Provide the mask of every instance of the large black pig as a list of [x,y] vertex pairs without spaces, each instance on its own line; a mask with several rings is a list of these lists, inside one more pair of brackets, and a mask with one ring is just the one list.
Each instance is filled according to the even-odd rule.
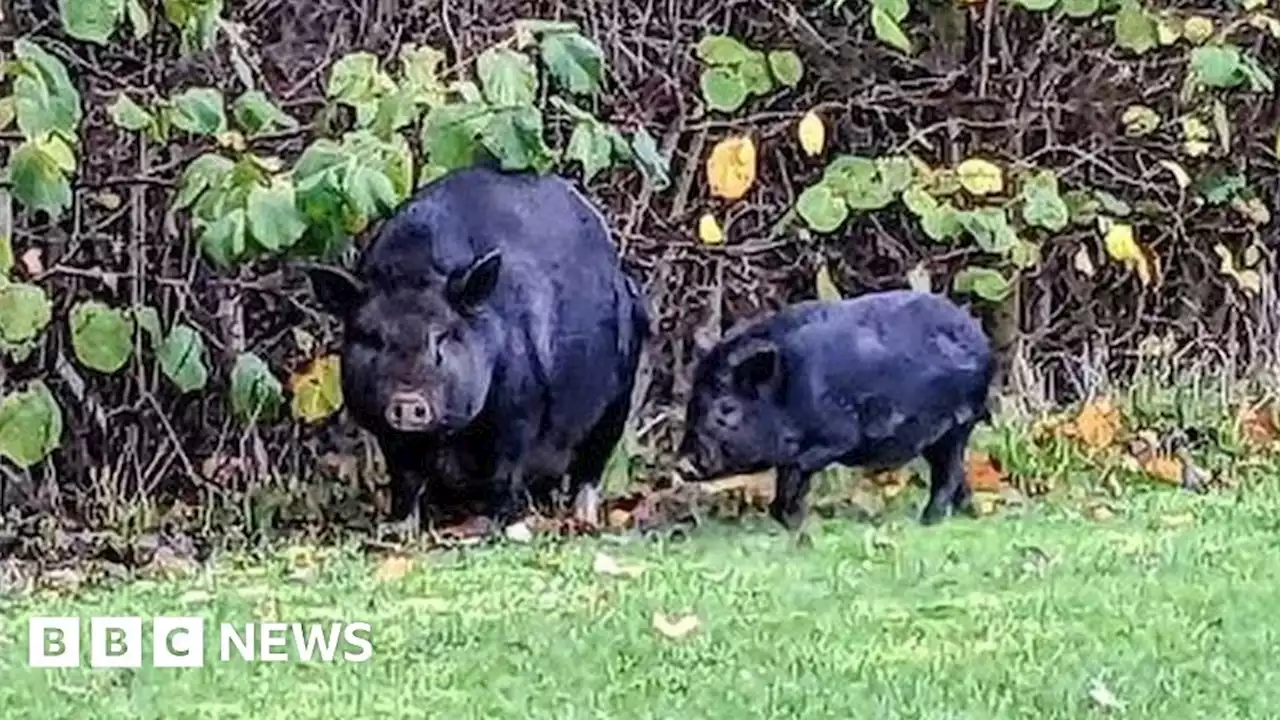
[[995,368],[989,340],[975,319],[941,295],[893,289],[840,301],[809,301],[795,304],[762,320],[735,327],[697,363],[686,418],[686,430],[680,446],[681,464],[695,480],[775,468],[778,478],[770,515],[804,540],[810,476],[831,463],[871,469],[891,469],[922,455],[931,467],[931,490],[920,520],[927,525],[940,521],[950,509],[968,511],[972,500],[963,469],[964,452],[974,425],[989,418],[987,398]]
[[337,267],[309,266],[313,289],[328,311],[344,319],[342,386],[352,419],[375,435],[386,459],[392,484],[391,529],[417,533],[422,503],[431,504],[433,487],[481,488],[488,517],[501,529],[524,512],[527,493],[559,484],[567,472],[578,518],[590,522],[598,521],[600,477],[625,425],[642,344],[649,334],[649,316],[640,289],[623,271],[604,218],[569,182],[559,177],[503,172],[489,165],[451,172],[426,186],[389,218],[361,259],[360,280]]

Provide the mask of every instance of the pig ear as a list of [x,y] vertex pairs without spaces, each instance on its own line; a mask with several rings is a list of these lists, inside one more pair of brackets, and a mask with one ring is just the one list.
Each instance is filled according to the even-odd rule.
[[730,353],[728,360],[735,382],[740,389],[755,390],[763,387],[772,388],[776,386],[781,376],[781,362],[779,350],[775,343],[765,340],[750,340]]
[[493,249],[481,256],[467,268],[459,272],[449,280],[447,288],[448,298],[453,305],[460,308],[474,308],[488,299],[496,286],[502,262],[501,250]]
[[343,316],[362,301],[365,291],[365,285],[350,273],[340,267],[311,263],[299,263],[298,265],[307,275],[313,291],[325,311],[337,316]]

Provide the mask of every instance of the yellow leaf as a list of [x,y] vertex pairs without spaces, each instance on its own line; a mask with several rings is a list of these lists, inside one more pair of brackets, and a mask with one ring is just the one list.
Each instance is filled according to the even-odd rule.
[[1277,128],[1274,146],[1274,152],[1278,159],[1280,156],[1280,128]]
[[956,170],[961,186],[970,193],[974,195],[983,195],[999,193],[1003,190],[1003,177],[1001,169],[991,162],[976,158],[971,158],[960,163]]
[[1223,244],[1217,244],[1214,248],[1215,253],[1221,258],[1220,272],[1224,275],[1233,279],[1244,291],[1253,295],[1261,294],[1261,276],[1255,269],[1244,269],[1238,268],[1230,251]]
[[1160,160],[1159,164],[1169,170],[1174,176],[1176,182],[1181,190],[1188,188],[1191,183],[1191,179],[1185,169],[1175,162],[1168,160]]
[[1176,18],[1166,17],[1158,18],[1156,26],[1158,43],[1162,46],[1166,46],[1174,44],[1181,37],[1181,29]]
[[291,407],[294,417],[310,422],[316,422],[325,418],[337,411],[343,404],[341,381],[340,359],[338,355],[332,354],[314,360],[308,367],[292,376],[290,380],[292,395]]
[[687,635],[699,627],[700,623],[696,615],[688,615],[674,621],[662,614],[655,612],[652,619],[653,627],[659,632],[670,639],[678,639]]
[[1106,250],[1112,258],[1136,270],[1143,285],[1149,285],[1151,281],[1151,271],[1150,262],[1140,246],[1135,241],[1132,226],[1126,223],[1115,223],[1106,231],[1105,238]]
[[1268,0],[1243,0],[1242,5],[1243,9],[1247,11],[1253,11],[1264,7],[1268,4]]
[[724,240],[723,232],[717,221],[713,215],[709,213],[705,213],[700,217],[698,228],[698,234],[703,243],[711,245],[723,244]]
[[815,278],[816,291],[817,295],[820,300],[839,300],[843,297],[835,285],[830,273],[829,266],[824,262],[817,270]]
[[825,146],[825,126],[822,119],[811,109],[801,119],[798,126],[798,135],[802,149],[811,157],[820,154]]
[[1214,25],[1211,19],[1199,16],[1192,16],[1185,20],[1183,26],[1183,34],[1188,40],[1194,44],[1201,44],[1208,40],[1212,35],[1214,31]]
[[1246,217],[1252,224],[1259,225],[1265,225],[1269,223],[1271,219],[1271,214],[1270,210],[1261,199],[1254,197],[1246,200],[1239,197],[1234,197],[1231,202],[1232,208]]
[[706,162],[706,170],[711,190],[714,195],[730,200],[740,199],[745,194],[754,182],[756,175],[756,150],[753,140],[747,136],[737,136],[721,140],[712,150]]
[[931,292],[931,278],[928,268],[924,262],[919,263],[906,273],[906,279],[910,288],[918,292]]
[[375,572],[375,578],[381,581],[389,581],[401,579],[412,570],[414,563],[413,558],[405,555],[390,555],[380,562]]
[[593,570],[599,574],[615,577],[637,577],[643,572],[643,568],[638,566],[621,564],[611,556],[601,552],[597,552],[594,559],[593,566]]

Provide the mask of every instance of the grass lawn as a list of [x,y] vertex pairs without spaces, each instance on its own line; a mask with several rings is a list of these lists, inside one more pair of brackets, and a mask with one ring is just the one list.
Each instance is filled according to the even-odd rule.
[[[550,718],[1075,718],[1101,715],[1096,682],[1124,705],[1111,714],[1136,718],[1262,718],[1280,715],[1278,511],[1280,494],[1254,489],[1244,503],[1233,493],[1201,496],[1170,490],[1132,494],[1106,522],[1087,519],[1064,505],[1038,504],[1024,514],[957,520],[929,529],[916,526],[904,506],[881,528],[837,518],[820,524],[813,549],[792,549],[768,523],[747,521],[742,527],[702,527],[690,540],[674,543],[587,541],[451,551],[419,557],[406,575],[390,580],[376,577],[377,562],[351,549],[282,552],[263,561],[224,556],[198,578],[82,591],[74,597],[47,595],[4,606],[0,656],[0,718]],[[26,668],[26,620],[29,615],[202,615],[214,622],[364,620],[373,624],[374,656],[367,663],[219,663],[213,632],[212,662],[200,669],[40,670]],[[653,612],[697,614],[701,627],[677,640],[652,629]],[[592,569],[597,550],[645,569],[638,577],[607,577]]]

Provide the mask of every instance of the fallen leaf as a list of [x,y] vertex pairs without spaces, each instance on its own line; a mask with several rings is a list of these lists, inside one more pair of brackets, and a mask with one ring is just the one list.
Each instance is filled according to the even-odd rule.
[[593,568],[596,573],[613,577],[637,577],[643,572],[643,568],[635,565],[620,564],[615,558],[602,552],[597,552],[594,559]]
[[989,161],[977,158],[971,158],[962,162],[957,166],[956,171],[961,186],[970,193],[974,195],[985,195],[999,193],[1003,190],[1003,177],[1001,169]]
[[1112,223],[1105,234],[1105,243],[1107,252],[1112,258],[1137,271],[1139,278],[1144,285],[1150,285],[1152,278],[1152,274],[1150,262],[1145,253],[1135,240],[1132,226],[1127,223]]
[[192,604],[205,603],[211,601],[214,596],[209,592],[197,589],[188,591],[179,597],[179,603],[184,604]]
[[923,262],[916,265],[906,273],[906,279],[909,287],[918,292],[931,292],[932,287],[930,274],[927,265]]
[[1158,113],[1150,107],[1135,104],[1126,108],[1121,117],[1121,121],[1125,128],[1125,135],[1132,137],[1139,137],[1149,134],[1159,128],[1161,119]]
[[389,555],[380,562],[375,573],[375,579],[382,581],[388,581],[399,580],[408,574],[414,568],[414,561],[412,557],[405,555]]
[[1092,520],[1099,522],[1104,522],[1114,518],[1114,512],[1106,505],[1099,502],[1086,506],[1086,515]]
[[527,544],[533,540],[533,533],[527,522],[521,521],[508,526],[504,530],[504,536],[510,541],[521,544]]
[[748,136],[736,136],[722,140],[714,146],[706,162],[706,170],[711,191],[714,195],[730,200],[736,200],[745,195],[755,181],[756,173],[756,150],[753,140]]
[[1064,433],[1074,435],[1087,446],[1095,450],[1109,447],[1114,443],[1121,426],[1120,411],[1108,397],[1100,397],[1084,405],[1068,429],[1064,426]]
[[698,231],[698,236],[703,243],[710,245],[718,245],[724,243],[724,234],[719,224],[714,216],[709,213],[705,213],[699,218]]
[[803,116],[798,125],[797,132],[801,146],[805,153],[811,157],[816,156],[822,152],[825,146],[825,126],[822,119],[811,109]]
[[655,630],[670,639],[679,639],[691,633],[700,626],[700,622],[696,616],[691,614],[682,617],[674,621],[664,614],[655,612],[652,619],[652,624]]
[[620,530],[625,529],[630,526],[632,518],[632,514],[619,508],[614,508],[609,511],[607,515],[607,527],[613,530]]
[[1175,485],[1182,485],[1183,465],[1177,458],[1161,454],[1157,454],[1142,464],[1143,470],[1149,475],[1162,482]]
[[1246,406],[1241,409],[1237,421],[1239,425],[1241,434],[1248,443],[1261,446],[1268,446],[1274,443],[1280,436],[1280,423],[1278,423],[1274,407],[1270,402],[1266,404]]
[[971,451],[968,455],[965,462],[965,473],[969,487],[975,492],[983,491],[999,493],[1008,475],[1002,471],[997,460],[987,453],[979,451]]
[[1088,692],[1091,699],[1101,708],[1108,710],[1121,710],[1124,706],[1113,693],[1098,677],[1091,681],[1091,686]]

